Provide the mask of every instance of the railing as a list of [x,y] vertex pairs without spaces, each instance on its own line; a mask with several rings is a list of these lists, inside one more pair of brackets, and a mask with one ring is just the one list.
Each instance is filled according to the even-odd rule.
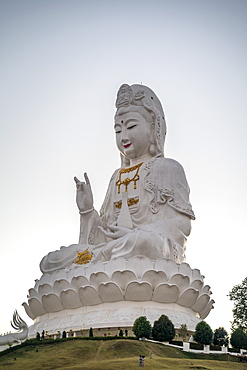
[[183,342],[183,346],[175,345],[176,344],[171,344],[168,342],[160,342],[148,339],[145,338],[146,341],[149,341],[154,343],[158,343],[169,346],[177,348],[186,352],[196,353],[200,354],[228,354],[235,357],[243,359],[243,363],[245,359],[247,363],[247,354],[246,350],[242,349],[241,348],[239,353],[233,352],[231,352],[231,348],[229,348],[225,346],[221,346],[221,350],[215,351],[217,350],[212,350],[210,349],[210,345],[204,345],[202,350],[196,349],[192,349],[191,347],[191,343],[189,342]]

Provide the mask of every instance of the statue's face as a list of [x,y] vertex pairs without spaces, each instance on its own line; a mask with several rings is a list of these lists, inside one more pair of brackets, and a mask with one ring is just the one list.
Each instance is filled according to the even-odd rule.
[[120,151],[123,155],[129,159],[133,160],[148,154],[150,145],[152,141],[152,122],[148,122],[152,119],[149,120],[143,117],[140,113],[133,111],[128,111],[128,112],[115,116],[115,125],[114,125],[116,136],[116,140],[117,146]]

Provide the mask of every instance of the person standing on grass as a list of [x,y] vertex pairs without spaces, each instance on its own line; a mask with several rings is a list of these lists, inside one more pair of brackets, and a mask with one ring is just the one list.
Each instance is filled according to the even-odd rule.
[[142,356],[142,367],[144,367],[145,361],[145,356]]
[[139,367],[142,367],[142,364],[143,358],[140,354],[139,360],[138,364],[139,362]]

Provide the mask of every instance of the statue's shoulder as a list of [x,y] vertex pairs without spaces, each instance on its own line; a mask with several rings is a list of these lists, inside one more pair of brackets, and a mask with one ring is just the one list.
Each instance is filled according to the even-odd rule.
[[166,172],[168,171],[175,172],[179,171],[180,172],[184,172],[183,168],[181,164],[175,160],[170,158],[160,157],[161,158],[157,158],[153,163],[154,167],[155,167],[156,171],[158,170],[162,172]]
[[110,183],[113,181],[119,172],[121,168],[119,168],[115,170],[112,175],[110,179]]

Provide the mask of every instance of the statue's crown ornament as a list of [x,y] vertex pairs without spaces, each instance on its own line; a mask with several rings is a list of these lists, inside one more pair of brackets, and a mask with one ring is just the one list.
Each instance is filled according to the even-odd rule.
[[117,94],[116,105],[116,107],[117,109],[124,106],[135,105],[140,105],[140,102],[137,101],[145,97],[145,93],[144,90],[137,91],[135,94],[133,90],[128,84],[123,84],[120,88]]

